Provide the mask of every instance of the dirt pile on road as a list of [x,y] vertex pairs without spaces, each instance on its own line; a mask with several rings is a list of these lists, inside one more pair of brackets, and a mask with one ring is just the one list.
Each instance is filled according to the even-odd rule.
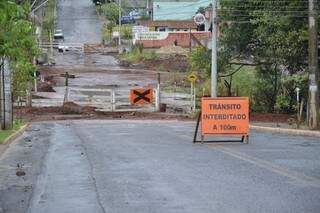
[[52,84],[49,82],[39,82],[37,88],[39,93],[40,92],[56,92],[53,88]]
[[85,106],[81,106],[73,102],[67,102],[63,104],[62,109],[62,113],[65,114],[90,114],[95,113],[95,107]]
[[79,108],[77,104],[71,102],[67,102],[64,107],[43,107],[39,108],[33,107],[28,108],[24,107],[16,108],[14,109],[16,117],[28,121],[41,121],[62,120],[66,120],[70,119],[72,120],[79,119],[120,119],[155,120],[192,120],[192,118],[188,115],[165,113],[136,112],[106,112],[96,111],[95,108],[87,106]]

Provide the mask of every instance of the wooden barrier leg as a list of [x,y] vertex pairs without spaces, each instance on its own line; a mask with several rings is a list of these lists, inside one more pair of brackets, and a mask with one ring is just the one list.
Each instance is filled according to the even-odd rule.
[[201,118],[201,112],[200,110],[197,120],[196,128],[194,134],[193,143],[196,143],[197,142],[197,138],[199,126]]
[[242,137],[242,141],[244,144],[248,144],[249,142],[249,135],[246,135]]

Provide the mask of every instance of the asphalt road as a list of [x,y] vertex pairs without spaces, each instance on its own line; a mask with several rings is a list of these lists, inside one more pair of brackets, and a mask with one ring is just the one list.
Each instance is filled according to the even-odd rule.
[[97,17],[95,7],[91,0],[57,0],[57,23],[58,29],[62,29],[64,34],[66,44],[67,43],[101,43],[102,39],[102,31],[101,33],[102,24]]
[[[255,212],[320,212],[320,138],[308,138],[252,132],[250,144],[231,143],[223,144],[191,144],[194,124],[174,121],[109,121],[74,121],[38,123],[32,126],[19,142],[12,144],[5,154],[0,157],[0,206],[5,212],[52,213],[67,213],[71,212],[96,213],[112,212],[116,213],[135,212],[144,213],[157,212],[161,213],[230,212],[242,213]],[[26,176],[17,177],[15,167],[17,163],[23,163]]]

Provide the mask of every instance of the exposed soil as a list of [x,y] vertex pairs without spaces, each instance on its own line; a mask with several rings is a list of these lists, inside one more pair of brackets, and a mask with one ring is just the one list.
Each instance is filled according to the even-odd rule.
[[173,56],[149,60],[146,59],[134,64],[131,63],[122,59],[119,59],[120,63],[120,65],[128,67],[146,69],[158,71],[167,71],[169,72],[174,71],[178,71],[183,72],[187,71],[189,64],[186,56],[182,55],[171,55]]
[[[84,106],[80,106],[72,102],[66,102],[63,107],[44,107],[38,108],[34,107],[28,108],[25,107],[15,108],[15,112],[16,116],[21,118],[27,121],[36,121],[57,120],[80,119],[122,119],[157,120],[172,120],[195,121],[196,117],[188,114],[168,113],[137,112],[105,112],[95,111],[95,107]],[[252,113],[250,116],[250,122],[261,122],[284,123],[289,123],[287,122],[295,116],[293,115],[285,114],[257,113]]]
[[95,111],[95,107],[83,107],[76,104],[72,102],[68,102],[62,107],[44,107],[38,108],[34,107],[28,108],[25,107],[15,108],[16,117],[28,121],[46,121],[50,120],[87,119],[128,119],[151,120],[194,120],[188,115],[162,113],[136,112],[107,112]]
[[56,92],[53,88],[52,83],[53,85],[53,83],[52,79],[54,78],[50,78],[51,81],[39,82],[38,85],[37,90],[38,88],[38,92]]
[[265,122],[282,123],[288,123],[290,119],[294,118],[295,115],[285,114],[281,114],[263,113],[254,113],[250,114],[250,120],[252,121],[261,122]]

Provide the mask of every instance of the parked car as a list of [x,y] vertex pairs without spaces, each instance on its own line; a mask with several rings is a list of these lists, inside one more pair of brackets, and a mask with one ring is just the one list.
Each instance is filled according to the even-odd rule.
[[69,51],[69,47],[65,45],[59,44],[58,47],[58,51],[61,52],[65,52]]
[[129,16],[134,18],[135,20],[143,18],[142,17],[141,15],[138,11],[134,10],[130,12],[129,15]]
[[[135,23],[135,19],[133,17],[129,16],[122,16],[121,19],[121,24],[134,24]],[[116,23],[119,24],[119,21]]]
[[55,40],[59,40],[62,39],[63,41],[64,37],[63,33],[61,29],[57,29],[56,31],[55,29],[54,38]]

